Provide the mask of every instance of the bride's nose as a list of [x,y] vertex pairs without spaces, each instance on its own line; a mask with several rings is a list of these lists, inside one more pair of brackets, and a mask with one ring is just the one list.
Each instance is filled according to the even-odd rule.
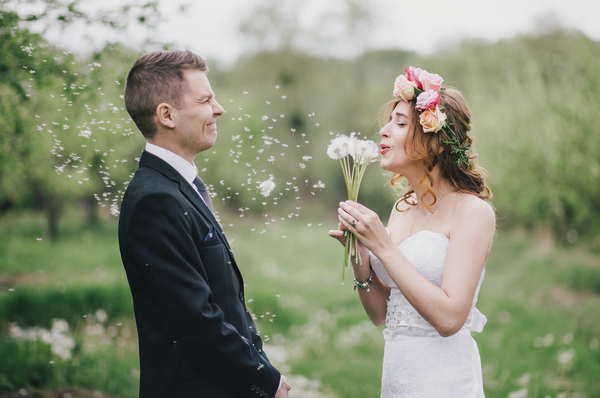
[[390,136],[390,134],[388,130],[391,123],[391,122],[387,124],[380,130],[379,135],[383,138],[389,138]]

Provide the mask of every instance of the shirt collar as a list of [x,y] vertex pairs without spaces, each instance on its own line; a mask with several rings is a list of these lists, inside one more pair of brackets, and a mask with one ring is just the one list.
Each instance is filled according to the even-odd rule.
[[145,150],[150,153],[158,157],[166,162],[178,172],[191,186],[198,175],[198,170],[195,164],[189,162],[180,156],[162,147],[147,142]]

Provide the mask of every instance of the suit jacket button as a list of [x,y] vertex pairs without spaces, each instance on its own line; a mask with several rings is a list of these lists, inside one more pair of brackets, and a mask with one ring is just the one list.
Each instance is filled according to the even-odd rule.
[[251,391],[255,391],[256,387],[256,385],[252,385],[251,387]]

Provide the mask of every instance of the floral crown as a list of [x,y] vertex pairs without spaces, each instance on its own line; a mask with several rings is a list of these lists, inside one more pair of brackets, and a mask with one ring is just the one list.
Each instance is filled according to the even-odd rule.
[[406,75],[397,76],[394,86],[393,96],[408,102],[412,101],[416,96],[416,104],[415,108],[419,111],[419,121],[423,128],[424,133],[432,132],[436,133],[442,130],[450,137],[450,141],[443,141],[451,148],[451,153],[455,155],[457,159],[456,164],[459,166],[464,163],[469,168],[472,164],[470,153],[470,146],[468,142],[461,144],[447,122],[447,118],[444,112],[442,112],[439,105],[441,98],[439,91],[444,89],[442,87],[443,80],[439,75],[430,73],[421,69],[410,66],[405,69]]

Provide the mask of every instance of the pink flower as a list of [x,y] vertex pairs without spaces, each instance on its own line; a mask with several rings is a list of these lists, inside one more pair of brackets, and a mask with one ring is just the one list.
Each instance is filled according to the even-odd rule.
[[446,116],[437,106],[433,109],[427,109],[420,114],[420,124],[422,125],[424,133],[433,132],[437,133],[444,125],[446,120]]
[[423,87],[423,91],[432,90],[438,92],[441,87],[443,80],[439,75],[430,73],[424,70],[419,74],[419,79],[422,83]]
[[432,109],[436,107],[440,102],[441,97],[436,91],[428,90],[423,92],[417,97],[416,108],[417,110],[422,111],[426,109]]
[[414,98],[416,83],[409,81],[405,75],[399,75],[396,80],[394,86],[393,96],[404,100],[408,102]]
[[422,69],[410,66],[405,69],[405,70],[408,80],[416,83],[417,87],[419,90],[423,90],[423,87],[420,79],[420,75],[422,71]]

